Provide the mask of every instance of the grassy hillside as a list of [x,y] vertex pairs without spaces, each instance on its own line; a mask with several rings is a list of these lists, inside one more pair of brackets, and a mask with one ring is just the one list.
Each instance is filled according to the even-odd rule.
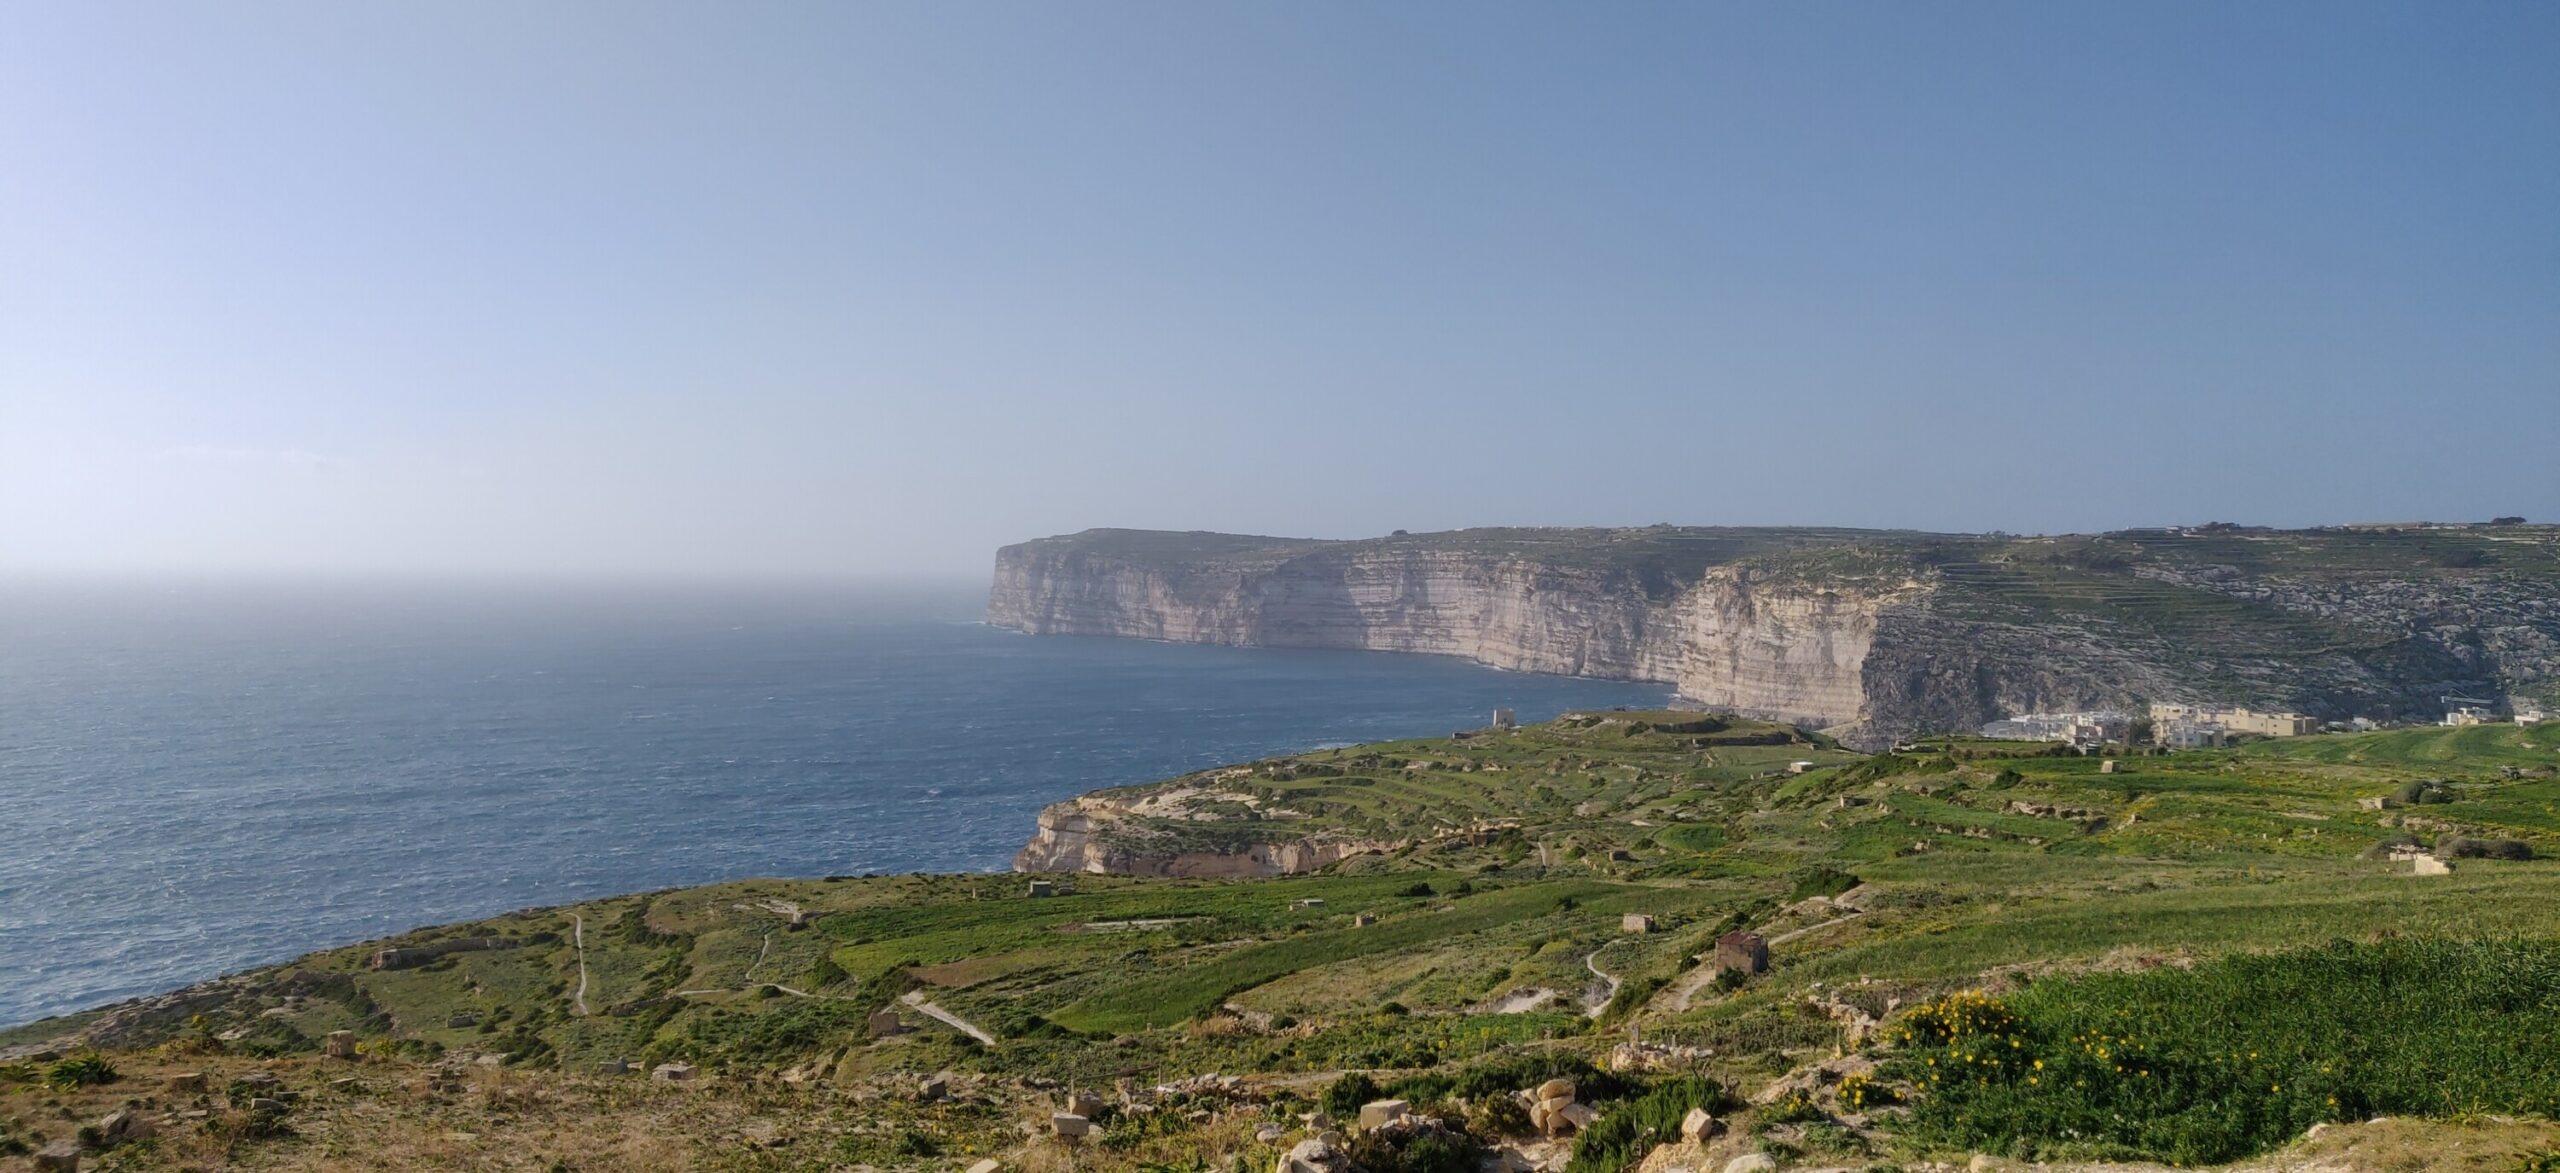
[[[750,881],[534,910],[319,954],[202,990],[151,1015],[130,1008],[10,1032],[71,1055],[90,1031],[134,1088],[173,1069],[278,1070],[302,1096],[270,1135],[216,1089],[204,1106],[150,1084],[155,1111],[201,1110],[113,1158],[143,1169],[205,1158],[305,1167],[397,1137],[401,1164],[600,1167],[595,1129],[658,1138],[639,1166],[959,1168],[989,1150],[1024,1168],[1065,1167],[1063,1143],[1024,1135],[1062,1088],[1139,1088],[1075,1162],[1106,1169],[1201,1156],[1262,1169],[1305,1134],[1295,1119],[1347,1070],[1409,1093],[1490,1143],[1526,1144],[1499,1104],[1535,1064],[1573,1070],[1641,1037],[1640,1070],[1587,1082],[1632,1106],[1676,1072],[1740,1097],[1769,1093],[1713,1145],[1813,1162],[1891,1164],[1964,1151],[2225,1160],[2289,1143],[2309,1123],[2387,1114],[2549,1114],[2490,1040],[2485,1017],[2559,1014],[2560,725],[2402,731],[2103,761],[2016,743],[1954,742],[1869,758],[1799,742],[1756,744],[1767,728],[1682,714],[1608,713],[1500,737],[1404,742],[1296,756],[1296,773],[1240,766],[1226,782],[1290,819],[1348,829],[1505,824],[1493,833],[1433,837],[1306,877],[1223,881],[1074,876],[1052,897],[999,874]],[[2058,1052],[2114,1014],[2148,1015],[2194,1090],[2213,1037],[2170,1009],[2195,998],[2279,1030],[2289,1012],[2407,1025],[2442,1043],[2427,1061],[2476,1068],[2477,1101],[2420,1103],[2407,1082],[2362,1077],[2329,1115],[2326,1097],[2224,1094],[2235,1115],[2098,1136],[2076,1122],[2144,1089],[2055,1102],[2025,1075],[1955,1095],[1928,1079],[1949,1040],[1911,1040],[1912,1010],[1967,991],[2015,1024],[1997,1039]],[[0,1129],[59,1137],[118,1086],[48,1091],[42,1062],[0,1069]],[[2457,839],[2522,842],[2540,859],[2458,858],[2450,875],[2418,876],[2376,849]],[[2290,1044],[2266,1071],[2271,1088],[2373,1066],[2378,1056]],[[1770,971],[1721,977],[1699,960],[1721,933],[1746,927],[1769,940]],[[403,969],[369,969],[374,950],[472,937],[512,942]],[[702,1087],[686,1093],[596,1071],[606,1061],[698,1063]],[[1142,1089],[1214,1073],[1250,1079],[1208,1098]],[[367,1057],[352,1063],[315,1057],[329,1031],[354,1030]],[[2528,1120],[2495,1134],[2510,1157],[2555,1139]],[[435,1138],[451,1133],[516,1137],[508,1155]],[[950,1072],[952,1099],[917,1100],[916,1079]],[[452,1067],[468,1071],[465,1093],[437,1092],[427,1081]],[[2397,994],[2372,983],[2401,971],[2437,975]],[[886,1008],[908,1029],[875,1038],[871,1015]]]

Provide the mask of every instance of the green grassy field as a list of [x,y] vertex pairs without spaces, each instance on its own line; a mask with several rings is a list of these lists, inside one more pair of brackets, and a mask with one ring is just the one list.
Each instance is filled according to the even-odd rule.
[[[1840,1005],[1880,1018],[1968,988],[2034,995],[2014,1004],[2044,1044],[2128,998],[2107,975],[2271,973],[2334,944],[2560,940],[2560,726],[2427,729],[2263,742],[2235,749],[2099,760],[2009,743],[1954,742],[1868,759],[1772,726],[1684,713],[1595,713],[1509,734],[1399,742],[1312,753],[1168,780],[1161,789],[1226,789],[1261,803],[1256,827],[1300,836],[1435,822],[1465,833],[1401,836],[1407,845],[1303,876],[1226,880],[1072,875],[1057,896],[1031,896],[1024,877],[981,875],[749,881],[537,910],[409,935],[402,944],[459,935],[503,935],[521,946],[384,972],[365,967],[376,944],[325,952],[243,980],[223,1006],[156,1028],[169,1045],[308,1051],[338,1028],[421,1057],[504,1054],[515,1067],[585,1069],[602,1060],[691,1060],[734,1075],[792,1070],[852,1079],[937,1069],[1091,1083],[1225,1072],[1327,1080],[1343,1069],[1444,1073],[1516,1055],[1595,1056],[1632,1036],[1713,1050],[1693,1072],[1747,1090],[1853,1047]],[[1997,1104],[1935,1101],[1906,1143],[2045,1150],[2077,1111],[2014,1096]],[[2276,1125],[2189,1121],[2182,1131],[2114,1134],[2083,1151],[2217,1160],[2271,1144]],[[2543,859],[2456,861],[2451,875],[2421,876],[2370,851],[2389,838],[2431,843],[2455,836],[2515,838]],[[1713,981],[1698,959],[1735,927],[1766,935],[1772,969],[1737,983]],[[2214,996],[2257,1017],[2287,1012],[2224,976]],[[2423,780],[2445,801],[2372,810],[2366,803]],[[983,1045],[901,998],[924,1002],[996,1039]],[[2456,998],[2412,1022],[2466,1021],[2476,1004]],[[2251,1115],[2299,1131],[2302,1101]],[[875,1039],[869,1018],[886,1008],[911,1029]],[[2546,1109],[2484,1090],[2479,1101],[2499,1111]],[[24,1041],[83,1025],[73,1019],[9,1032]],[[1651,916],[1651,932],[1626,931],[1627,913]],[[2213,968],[2252,956],[2275,970]],[[2532,991],[2560,979],[2526,966]]]

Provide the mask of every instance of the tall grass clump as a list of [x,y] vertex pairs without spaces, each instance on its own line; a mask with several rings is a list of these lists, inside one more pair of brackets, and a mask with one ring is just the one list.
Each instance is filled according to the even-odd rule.
[[2145,1157],[2182,1164],[2223,1163],[2280,1146],[2316,1123],[2392,1115],[2448,1116],[2487,1113],[2560,1117],[2560,981],[2560,941],[2400,939],[2222,958],[2196,967],[2051,980],[2003,998],[1964,993],[1916,1008],[1887,1028],[1888,1073],[1915,1086],[1912,1131],[1924,1139],[2023,1157]]

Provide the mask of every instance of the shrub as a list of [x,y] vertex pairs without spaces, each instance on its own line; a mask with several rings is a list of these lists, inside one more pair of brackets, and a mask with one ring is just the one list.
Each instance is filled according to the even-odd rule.
[[1346,1072],[1327,1087],[1320,1100],[1320,1105],[1326,1113],[1338,1119],[1355,1119],[1362,1105],[1384,1098],[1384,1090],[1365,1072]]
[[2476,858],[2507,860],[2529,860],[2536,857],[2532,847],[2524,841],[2510,838],[2477,838],[2461,836],[2449,836],[2440,840],[2434,853],[2439,859]]
[[1791,902],[1804,900],[1815,896],[1830,897],[1842,894],[1857,886],[1861,882],[1854,874],[1827,867],[1815,867],[1797,873],[1790,877],[1791,885],[1787,900]]
[[1654,1146],[1677,1138],[1680,1122],[1692,1110],[1702,1108],[1721,1113],[1732,1105],[1721,1084],[1697,1077],[1683,1076],[1665,1080],[1637,1097],[1608,1107],[1578,1138],[1566,1173],[1615,1173],[1640,1161]]
[[1433,896],[1437,894],[1432,885],[1426,881],[1415,883],[1397,891],[1396,896],[1404,898],[1423,898]]
[[1365,1132],[1352,1139],[1349,1153],[1355,1166],[1367,1173],[1476,1173],[1485,1155],[1485,1147],[1477,1138],[1464,1131],[1452,1129],[1436,1120],[1424,1119],[1409,1129]]
[[2394,794],[2395,799],[2403,804],[2418,805],[2447,804],[2455,800],[2452,791],[2442,781],[2414,781],[2398,787]]
[[93,1051],[69,1057],[56,1062],[46,1071],[45,1082],[47,1086],[56,1090],[69,1090],[112,1083],[120,1079],[120,1073],[102,1056]]
[[1508,1094],[1496,1093],[1477,1100],[1467,1113],[1467,1126],[1470,1131],[1483,1138],[1494,1139],[1530,1135],[1535,1129],[1525,1107],[1514,1097]]

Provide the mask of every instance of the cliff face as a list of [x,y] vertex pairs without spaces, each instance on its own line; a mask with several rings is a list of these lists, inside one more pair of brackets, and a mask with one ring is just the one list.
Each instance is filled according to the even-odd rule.
[[2549,692],[2560,683],[2560,532],[2548,527],[2427,527],[2405,531],[2144,531],[2059,539],[1827,530],[1688,530],[1656,526],[1641,530],[1497,530],[1340,542],[1103,530],[1025,543],[998,552],[988,621],[1033,634],[1101,635],[1240,645],[1366,649],[1460,656],[1507,669],[1667,683],[1698,706],[1821,727],[1868,748],[1917,730],[1967,730],[2010,713],[2130,705],[2146,700],[2209,701],[2292,708],[2320,716],[2433,716],[2437,696]]
[[1101,635],[1254,646],[1340,648],[1453,655],[1512,670],[1667,683],[1700,704],[1750,715],[1831,726],[1864,719],[1861,670],[1885,604],[1919,587],[1911,581],[1838,585],[1757,580],[1743,568],[1716,568],[1677,591],[1657,595],[1632,571],[1427,548],[1314,545],[1296,556],[1219,565],[1166,565],[1115,557],[1071,544],[1033,543],[1005,548],[999,555],[989,610],[991,624],[1038,634]]

